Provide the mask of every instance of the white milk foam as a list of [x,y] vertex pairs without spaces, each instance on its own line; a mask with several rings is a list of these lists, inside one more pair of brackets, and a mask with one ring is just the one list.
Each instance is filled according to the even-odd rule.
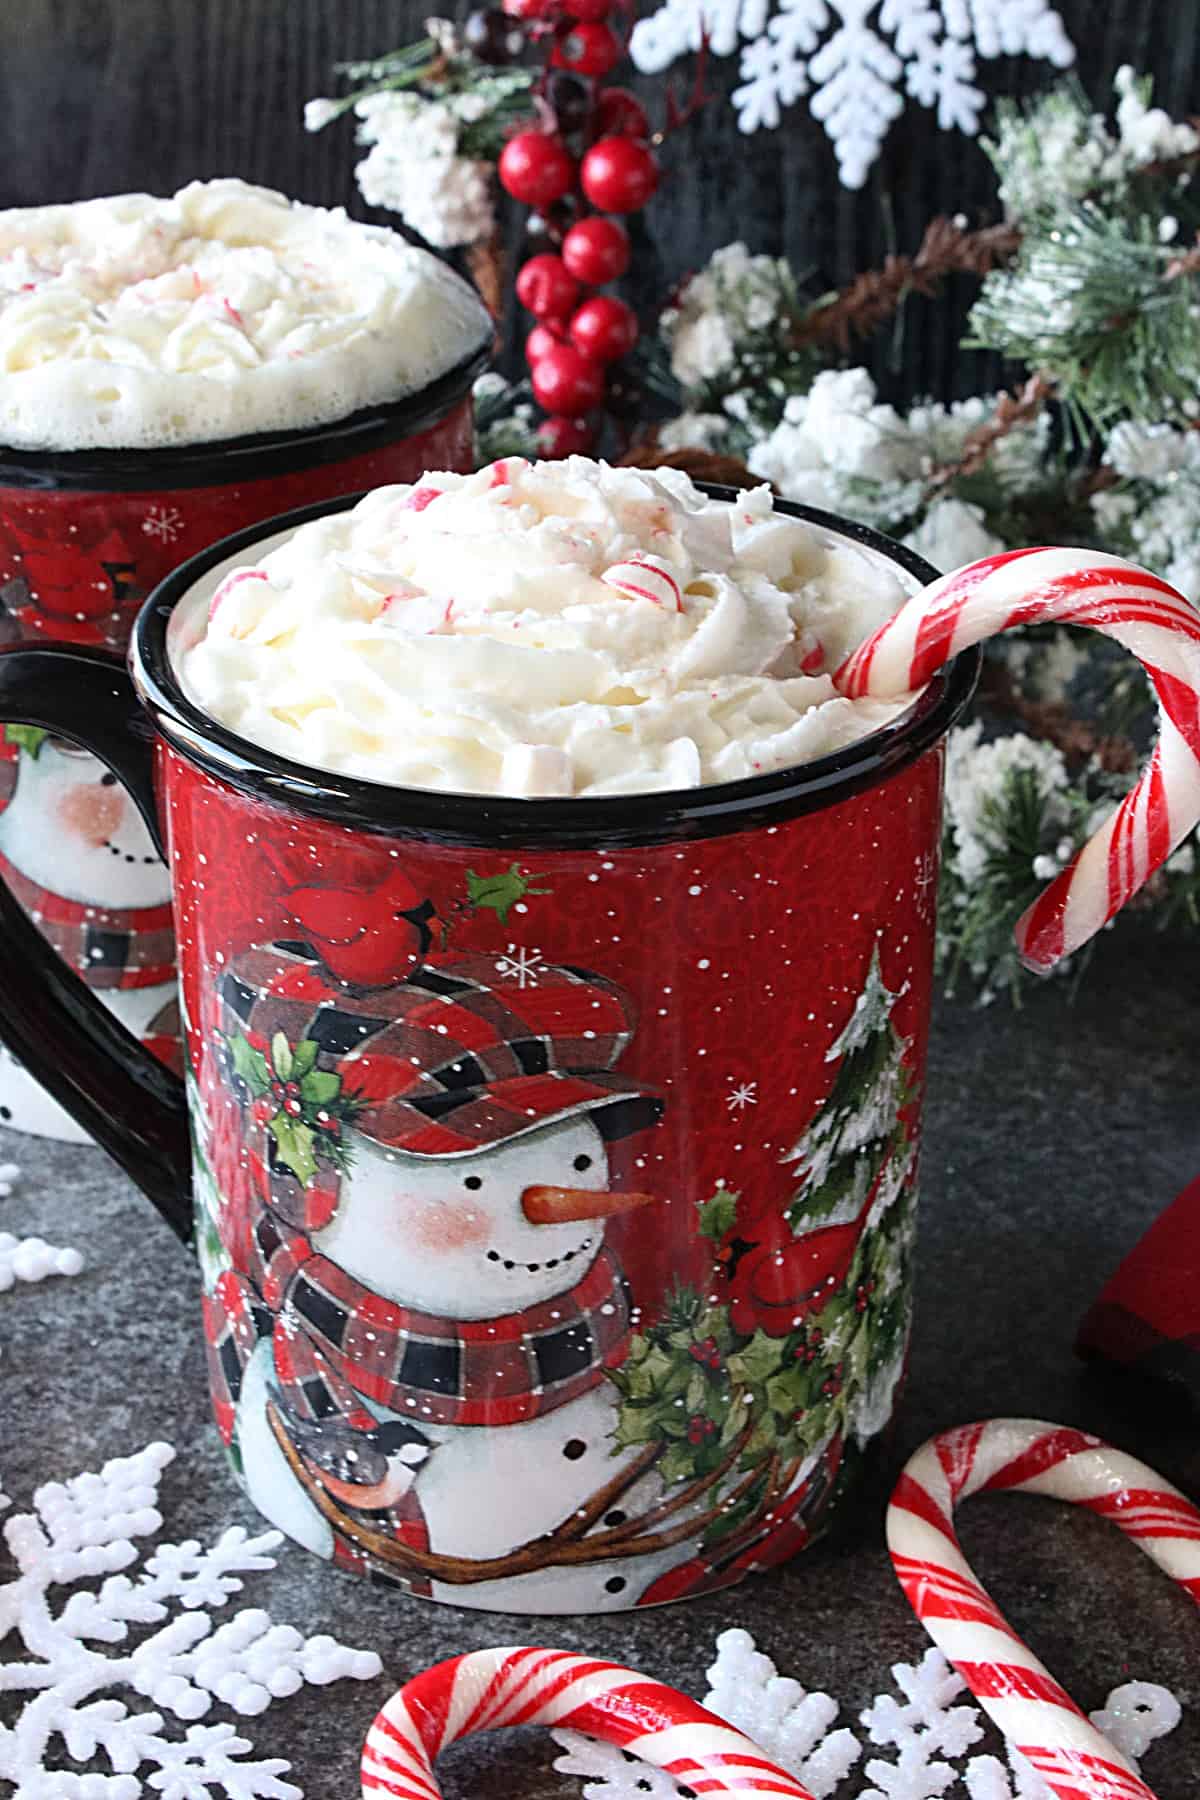
[[838,696],[828,673],[905,599],[908,588],[895,564],[850,542],[775,511],[768,488],[741,493],[735,505],[708,499],[679,471],[612,468],[583,458],[534,465],[513,456],[471,475],[429,474],[418,485],[378,488],[351,510],[306,524],[248,565],[227,564],[188,598],[172,625],[171,656],[193,702],[242,736],[298,762],[397,786],[519,796],[598,796],[726,782],[809,761],[863,737],[899,715],[905,706]]
[[190,184],[168,200],[138,193],[40,208],[0,210],[0,441],[25,450],[162,447],[325,424],[420,389],[486,343],[492,325],[475,292],[448,267],[395,234],[230,178]]

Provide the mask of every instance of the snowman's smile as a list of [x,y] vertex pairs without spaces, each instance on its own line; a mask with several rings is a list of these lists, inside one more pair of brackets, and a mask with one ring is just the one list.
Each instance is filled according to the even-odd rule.
[[129,864],[135,864],[139,862],[144,865],[154,865],[159,863],[160,859],[156,854],[139,856],[106,839],[101,847],[108,850],[111,855],[120,859]]
[[528,1262],[507,1258],[494,1248],[489,1248],[486,1253],[487,1262],[500,1265],[506,1271],[517,1270],[531,1274],[543,1271],[552,1271],[561,1266],[569,1264],[577,1257],[586,1255],[594,1247],[594,1240],[590,1236],[574,1247],[563,1251],[558,1255],[539,1262]]

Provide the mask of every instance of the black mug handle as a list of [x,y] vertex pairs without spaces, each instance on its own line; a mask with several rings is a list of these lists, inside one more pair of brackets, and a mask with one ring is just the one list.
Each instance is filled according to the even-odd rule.
[[[0,880],[0,1038],[25,1067],[134,1180],[181,1239],[189,1242],[192,1226],[190,1141],[184,1083],[126,1029],[38,932],[4,882]],[[153,733],[123,662],[107,652],[77,647],[0,646],[0,721],[32,725],[69,740],[99,757],[121,781],[136,804],[161,855],[164,851],[153,790]]]

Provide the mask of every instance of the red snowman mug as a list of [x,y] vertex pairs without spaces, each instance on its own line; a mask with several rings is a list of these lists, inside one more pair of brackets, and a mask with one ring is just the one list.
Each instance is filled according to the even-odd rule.
[[[416,394],[322,426],[211,443],[135,451],[19,452],[0,448],[0,643],[68,643],[125,652],[135,617],[148,592],[185,559],[231,533],[293,508],[375,484],[412,480],[427,468],[468,469],[473,455],[470,387],[487,357],[479,350]],[[50,942],[136,1036],[176,1067],[181,1059],[168,874],[138,812],[100,763],[62,736],[14,723],[0,729],[0,872]],[[81,1139],[77,1124],[6,1052],[0,1051],[0,1122],[37,1134]]]
[[[0,653],[0,713],[87,746],[128,785],[171,867],[188,1067],[186,1087],[79,991],[0,889],[0,1034],[143,1187],[181,1236],[195,1229],[215,1416],[239,1479],[265,1516],[322,1557],[418,1594],[490,1610],[581,1613],[643,1606],[719,1587],[792,1556],[822,1529],[897,1400],[908,1346],[920,1112],[931,984],[944,737],[973,692],[977,652],[937,675],[898,721],[830,757],[718,788],[580,800],[528,800],[395,789],[288,762],[239,739],[188,702],[171,665],[222,574],[328,505],[238,534],[169,575],[139,614],[129,674],[94,651],[57,648]],[[800,506],[780,508],[894,563],[914,587],[933,574],[918,557],[872,532]]]

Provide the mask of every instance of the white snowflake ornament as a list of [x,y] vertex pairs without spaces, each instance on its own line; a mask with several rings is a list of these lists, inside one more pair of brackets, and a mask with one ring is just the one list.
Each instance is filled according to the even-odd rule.
[[[378,1657],[274,1623],[262,1609],[243,1609],[216,1628],[206,1608],[222,1607],[243,1587],[243,1575],[272,1568],[281,1534],[230,1527],[207,1549],[195,1541],[159,1546],[135,1576],[124,1573],[140,1560],[134,1540],[156,1533],[164,1523],[157,1506],[159,1478],[175,1451],[161,1442],[65,1482],[48,1483],[34,1494],[34,1511],[9,1517],[2,1531],[18,1574],[0,1587],[0,1640],[13,1633],[28,1657],[0,1663],[0,1691],[22,1696],[15,1722],[0,1726],[0,1781],[12,1784],[12,1800],[136,1800],[151,1793],[165,1800],[300,1800],[301,1789],[284,1780],[286,1761],[252,1759],[253,1746],[228,1723],[197,1724],[218,1704],[250,1717],[304,1685],[373,1677],[381,1671]],[[102,1770],[47,1769],[65,1753],[72,1763],[105,1763]],[[112,1692],[123,1689],[162,1710],[134,1710]],[[56,1613],[51,1602],[53,1588],[75,1587]],[[182,1736],[168,1733],[165,1714],[189,1724]]]
[[716,1638],[717,1658],[707,1672],[709,1690],[702,1703],[752,1738],[771,1758],[795,1776],[818,1800],[830,1797],[863,1753],[859,1741],[849,1729],[832,1729],[839,1710],[838,1702],[825,1693],[806,1691],[797,1680],[780,1676],[770,1658],[758,1650],[748,1631],[732,1629]]
[[657,72],[682,55],[698,49],[706,29],[712,54],[730,56],[742,41],[740,84],[732,96],[743,133],[779,126],[783,110],[805,96],[833,144],[843,185],[854,190],[864,185],[890,125],[904,109],[903,91],[936,114],[939,128],[975,135],[986,96],[978,81],[977,59],[1023,54],[1065,69],[1076,55],[1059,14],[1043,0],[782,0],[772,16],[768,0],[667,0],[657,11],[635,25],[631,40],[632,61],[644,72]]
[[85,1265],[82,1256],[77,1249],[57,1247],[36,1236],[19,1239],[12,1233],[0,1231],[0,1292],[7,1291],[17,1282],[37,1283],[53,1275],[72,1276],[79,1274]]

